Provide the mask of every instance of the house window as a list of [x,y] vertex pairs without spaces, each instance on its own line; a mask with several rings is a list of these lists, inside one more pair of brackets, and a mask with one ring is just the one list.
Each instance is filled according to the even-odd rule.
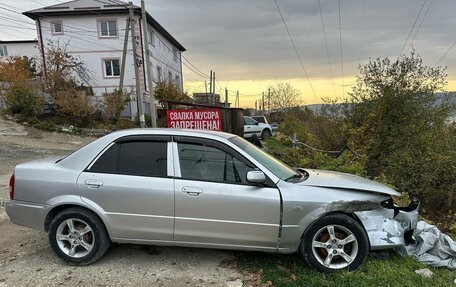
[[7,46],[5,44],[4,46],[0,46],[0,55],[1,57],[8,56]]
[[157,77],[158,81],[162,81],[162,76],[163,78],[162,73],[162,68],[161,66],[157,66]]
[[155,47],[155,33],[150,29],[148,29],[148,40],[149,44],[150,44]]
[[117,21],[115,20],[103,20],[99,21],[100,37],[116,37],[118,36],[117,25]]
[[58,35],[63,34],[63,26],[62,21],[58,20],[60,21],[51,21],[51,33],[54,35]]
[[175,75],[175,85],[179,87],[180,83],[180,77],[177,75]]
[[177,62],[179,58],[178,55],[178,50],[175,48],[173,48],[174,61],[176,61]]
[[171,84],[172,82],[172,73],[170,72],[168,72],[168,83]]
[[119,59],[105,59],[104,62],[105,76],[108,77],[116,77],[120,76],[120,63]]

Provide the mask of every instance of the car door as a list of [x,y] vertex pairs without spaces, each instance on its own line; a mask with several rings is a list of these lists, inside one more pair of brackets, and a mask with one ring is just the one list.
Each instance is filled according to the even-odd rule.
[[253,134],[257,134],[259,136],[261,133],[261,131],[259,131],[258,124],[259,123],[249,117],[244,117],[244,138],[248,138],[252,137]]
[[280,219],[280,194],[276,186],[270,181],[262,186],[249,184],[246,179],[247,172],[257,168],[234,150],[223,143],[207,139],[187,138],[176,138],[173,144],[175,159],[175,219],[174,240],[179,241],[213,245],[257,247],[269,249],[277,248]]
[[111,236],[115,238],[141,240],[173,240],[174,212],[174,197],[172,161],[172,156],[168,156],[168,148],[170,137],[145,136],[143,137],[127,137],[111,144],[78,178],[77,184],[81,199],[88,204],[98,206],[102,211],[109,224]]

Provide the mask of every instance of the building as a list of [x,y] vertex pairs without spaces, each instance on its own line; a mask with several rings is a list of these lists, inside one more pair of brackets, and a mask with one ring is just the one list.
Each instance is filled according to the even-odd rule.
[[26,56],[29,58],[37,58],[39,55],[39,51],[37,46],[38,42],[37,40],[10,40],[8,41],[0,41],[0,60],[3,60],[11,56]]
[[193,101],[196,103],[202,104],[206,104],[221,105],[221,97],[219,94],[209,93],[193,93]]
[[[49,42],[67,44],[69,53],[80,57],[92,75],[92,82],[85,84],[91,86],[95,95],[100,96],[117,88],[119,84],[126,24],[129,14],[128,3],[116,0],[97,1],[93,0],[76,0],[25,12],[23,14],[36,21],[39,48],[42,59],[45,47]],[[138,61],[141,95],[146,95],[148,90],[146,75],[146,69],[150,69],[153,74],[154,82],[161,81],[174,82],[182,91],[182,69],[181,54],[186,49],[147,12],[147,27],[143,27],[140,7],[134,5],[134,14],[136,35]],[[124,87],[133,90],[135,89],[135,76],[131,32],[128,38],[127,55],[125,62]],[[151,66],[146,68],[145,61],[146,52],[144,48],[145,44],[149,45]],[[136,115],[136,102],[130,104],[130,116]],[[149,105],[144,103],[144,112],[149,113]],[[148,43],[144,43],[144,33],[148,33]],[[148,97],[144,96],[143,101],[148,102]]]

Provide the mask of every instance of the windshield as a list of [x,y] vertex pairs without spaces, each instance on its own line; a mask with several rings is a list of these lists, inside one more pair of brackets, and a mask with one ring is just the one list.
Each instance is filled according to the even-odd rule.
[[288,166],[270,155],[266,153],[241,137],[237,136],[229,139],[230,141],[244,151],[274,174],[282,180],[286,181],[293,178],[301,177],[302,175],[298,173]]

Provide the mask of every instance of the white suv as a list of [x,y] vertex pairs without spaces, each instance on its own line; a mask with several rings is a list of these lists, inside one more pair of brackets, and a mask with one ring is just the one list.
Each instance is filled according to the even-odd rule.
[[247,116],[244,116],[244,138],[250,138],[255,134],[263,139],[266,139],[272,136],[272,128],[269,124],[261,123],[260,123],[256,121],[252,118]]

